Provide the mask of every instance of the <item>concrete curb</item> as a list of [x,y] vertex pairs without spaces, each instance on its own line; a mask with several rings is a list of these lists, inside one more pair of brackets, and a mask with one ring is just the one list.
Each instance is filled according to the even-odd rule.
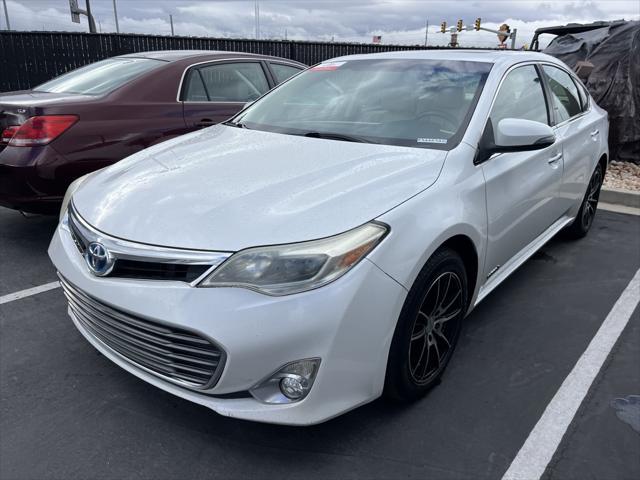
[[640,192],[634,192],[626,190],[610,188],[602,188],[600,195],[599,200],[606,203],[619,205],[623,205],[631,207],[640,208]]

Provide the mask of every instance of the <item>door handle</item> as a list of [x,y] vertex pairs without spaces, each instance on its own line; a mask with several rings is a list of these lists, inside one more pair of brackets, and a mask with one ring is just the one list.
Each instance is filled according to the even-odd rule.
[[599,130],[597,129],[593,131],[589,134],[593,137],[597,136],[599,134]]
[[559,153],[555,155],[548,159],[548,163],[551,165],[555,165],[558,161],[562,159],[563,155],[562,153]]
[[203,118],[205,119],[201,119],[198,123],[197,121],[196,126],[201,127],[206,127],[211,126],[217,123],[217,122],[207,118]]

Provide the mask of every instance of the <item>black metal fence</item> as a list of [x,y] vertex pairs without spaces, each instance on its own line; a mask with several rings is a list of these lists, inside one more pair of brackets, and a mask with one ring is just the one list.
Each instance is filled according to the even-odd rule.
[[335,43],[215,38],[197,37],[178,37],[126,34],[96,34],[64,32],[6,32],[0,32],[0,92],[27,89],[68,71],[93,62],[117,55],[142,51],[182,49],[235,51],[272,55],[287,58],[311,65],[330,58],[342,55],[400,50],[412,50],[424,48],[419,46]]

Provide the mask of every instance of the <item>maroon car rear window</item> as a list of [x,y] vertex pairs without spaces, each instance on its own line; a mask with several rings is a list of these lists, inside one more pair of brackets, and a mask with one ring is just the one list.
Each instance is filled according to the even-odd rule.
[[129,81],[142,74],[166,64],[166,62],[158,60],[145,58],[132,58],[116,57],[91,64],[62,75],[34,88],[33,91],[93,95],[101,95],[111,92]]

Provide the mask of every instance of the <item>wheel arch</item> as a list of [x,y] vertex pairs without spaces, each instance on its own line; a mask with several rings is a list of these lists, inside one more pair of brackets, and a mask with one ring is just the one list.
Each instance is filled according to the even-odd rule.
[[467,275],[469,297],[468,299],[469,305],[474,295],[477,284],[479,268],[479,258],[476,246],[472,239],[468,236],[464,234],[456,234],[441,243],[439,247],[435,250],[436,252],[444,248],[448,248],[456,252],[462,259]]
[[598,164],[600,164],[603,171],[603,178],[608,168],[608,156],[605,152],[604,154],[602,154],[598,161]]

